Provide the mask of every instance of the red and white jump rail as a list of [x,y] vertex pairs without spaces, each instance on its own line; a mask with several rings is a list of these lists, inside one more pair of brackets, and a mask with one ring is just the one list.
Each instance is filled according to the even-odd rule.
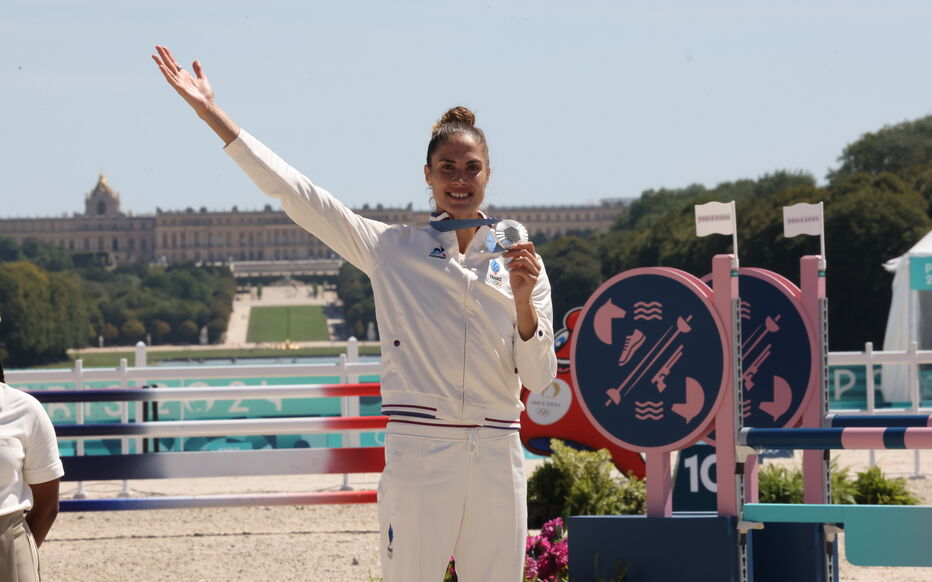
[[[384,451],[382,447],[336,447],[275,450],[178,452],[65,457],[66,480],[95,480],[329,473],[378,473],[384,468]],[[117,437],[146,438],[181,436],[223,436],[374,431],[384,430],[387,420],[385,416],[351,417],[309,417],[289,418],[56,425],[58,438],[76,439]],[[375,396],[379,394],[379,384],[375,383],[344,384],[127,389],[66,390],[40,391],[32,393],[42,402],[131,402],[217,399],[342,397]],[[341,490],[324,492],[144,498],[88,499],[62,500],[62,511],[100,511],[126,509],[164,509],[168,508],[337,503],[367,503],[376,501],[376,491]]]
[[[318,363],[308,364],[284,363],[272,365],[240,365],[212,366],[196,365],[173,367],[148,367],[147,349],[143,342],[136,343],[134,363],[132,367],[122,358],[117,368],[84,368],[82,360],[76,360],[74,369],[31,370],[7,370],[6,383],[28,390],[30,385],[41,384],[56,386],[73,385],[76,391],[83,391],[88,384],[112,383],[113,387],[127,389],[169,381],[180,381],[181,385],[208,380],[240,381],[244,379],[263,380],[281,378],[338,376],[341,383],[356,383],[361,375],[375,375],[380,373],[380,365],[378,361],[359,362],[359,342],[353,337],[346,342],[346,352],[340,355],[337,363]],[[359,397],[349,396],[341,399],[341,416],[359,416]],[[129,402],[119,402],[121,422],[129,422]],[[344,433],[344,442],[351,446],[359,446],[357,432]],[[76,406],[75,421],[79,424],[85,423],[85,406]],[[260,398],[274,398],[272,390],[285,388],[281,386],[265,386]],[[84,455],[84,439],[79,437],[76,441],[77,456]],[[129,451],[129,438],[123,438],[121,451],[125,456]],[[143,402],[139,399],[135,403],[137,418],[141,417]],[[84,497],[83,483],[79,481],[75,497]],[[192,356],[210,357],[208,352],[192,352]],[[344,489],[349,487],[349,476],[344,474]],[[129,495],[128,483],[124,481],[123,495]]]
[[178,437],[208,437],[285,434],[316,434],[334,432],[361,431],[380,431],[385,429],[388,416],[367,416],[365,417],[312,417],[232,420],[167,421],[130,423],[104,423],[77,425],[55,425],[56,433],[59,439],[136,437],[155,438]]

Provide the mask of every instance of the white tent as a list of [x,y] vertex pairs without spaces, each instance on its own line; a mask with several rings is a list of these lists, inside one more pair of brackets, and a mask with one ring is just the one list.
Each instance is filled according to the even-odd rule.
[[[887,270],[895,273],[892,286],[893,292],[886,328],[883,347],[883,351],[904,351],[908,349],[911,341],[917,341],[919,350],[932,350],[932,290],[916,291],[911,289],[910,278],[910,258],[932,257],[932,230],[913,247],[903,255],[889,261],[884,265]],[[887,364],[882,366],[881,389],[885,400],[893,402],[905,402],[910,400],[907,378],[908,370],[907,366],[900,364]]]

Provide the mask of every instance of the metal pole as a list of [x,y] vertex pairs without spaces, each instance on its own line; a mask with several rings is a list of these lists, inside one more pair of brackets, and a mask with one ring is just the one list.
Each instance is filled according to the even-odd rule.
[[[355,337],[351,337],[347,343],[347,352],[340,355],[340,364],[341,368],[340,377],[343,384],[349,383],[349,376],[346,368],[347,362],[358,362],[358,343]],[[345,397],[341,399],[341,416],[346,417],[353,416],[350,398]],[[358,436],[353,443],[353,435],[345,431],[341,435],[341,446],[358,446]],[[353,489],[349,482],[349,474],[343,473],[343,481],[340,490],[347,491]],[[358,405],[357,407],[357,416],[358,414]]]
[[[75,373],[75,389],[80,391],[83,387],[83,382],[82,378],[83,372],[83,360],[77,359],[75,362],[74,375]],[[76,414],[75,419],[77,424],[84,424],[84,411],[85,403],[80,402],[76,404]],[[80,480],[77,484],[77,488],[73,497],[75,499],[85,499],[87,496],[84,490],[84,482]],[[76,444],[76,456],[84,456],[84,439],[79,439]]]
[[[119,363],[120,375],[120,387],[125,390],[128,386],[127,369],[127,359],[121,358]],[[123,401],[120,406],[121,410],[121,422],[125,423],[129,423],[129,402]],[[131,491],[129,487],[129,481],[124,479],[121,491],[118,494],[119,497],[127,497],[131,496]],[[121,453],[125,455],[129,453],[129,439],[125,436],[121,438]]]
[[[921,403],[918,370],[919,366],[918,361],[918,342],[914,339],[909,344],[908,383],[911,400],[911,409],[914,414],[917,414]],[[924,478],[921,468],[920,450],[916,449],[914,452],[914,472],[910,477],[914,479],[920,479]]]
[[[873,346],[872,342],[866,342],[865,347],[865,362],[866,384],[866,397],[867,413],[872,416],[875,412],[875,396],[874,392],[875,388],[873,369]],[[876,458],[875,450],[869,450],[869,467],[875,466],[876,462]]]
[[[147,367],[147,359],[146,344],[142,341],[138,341],[135,347],[134,367],[139,368]],[[148,410],[145,402],[136,402],[134,409],[134,420],[138,422],[140,418],[148,421]],[[146,452],[148,443],[147,439],[135,439],[135,452]],[[146,382],[142,382],[143,385],[139,388],[146,388]]]

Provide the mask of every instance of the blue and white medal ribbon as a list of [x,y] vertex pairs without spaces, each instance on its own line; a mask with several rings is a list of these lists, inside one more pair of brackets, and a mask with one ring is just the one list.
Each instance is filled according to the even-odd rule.
[[440,232],[446,232],[488,225],[490,226],[497,223],[501,220],[497,218],[473,219],[445,219],[439,218],[445,215],[445,213],[437,217],[432,217],[430,224],[431,227]]
[[469,228],[475,228],[481,226],[490,226],[495,225],[490,234],[496,246],[488,249],[490,252],[503,253],[516,244],[529,241],[527,230],[520,222],[510,219],[487,218],[481,219],[433,219],[439,217],[433,217],[429,225],[439,232],[446,232]]

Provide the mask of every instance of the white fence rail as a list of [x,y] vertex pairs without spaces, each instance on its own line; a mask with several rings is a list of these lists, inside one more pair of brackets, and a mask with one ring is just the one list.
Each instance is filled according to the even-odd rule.
[[[932,365],[932,350],[918,350],[917,342],[911,342],[909,349],[902,351],[874,351],[872,342],[866,342],[864,352],[829,352],[827,363],[831,366],[865,366],[866,408],[861,410],[845,410],[845,414],[860,413],[869,415],[880,414],[901,414],[908,411],[917,414],[924,412],[932,413],[932,408],[921,406],[920,365]],[[909,367],[906,377],[910,407],[894,407],[876,408],[874,366],[883,364],[904,365]],[[912,477],[917,478],[922,477],[920,450],[914,450],[914,472]],[[875,464],[875,451],[870,451],[869,456],[870,466]],[[840,394],[837,378],[835,378],[834,393],[837,398]]]
[[[359,362],[358,340],[349,338],[346,353],[340,354],[338,362],[313,364],[229,365],[201,365],[162,367],[149,367],[146,346],[143,342],[137,342],[133,367],[128,366],[126,359],[121,359],[117,368],[84,368],[82,360],[76,360],[74,369],[40,370],[11,370],[6,372],[6,382],[11,385],[49,384],[55,386],[73,385],[79,391],[90,383],[107,382],[122,389],[154,385],[161,381],[180,381],[182,386],[187,383],[221,379],[231,380],[306,377],[339,376],[341,384],[356,383],[361,375],[379,374],[379,362]],[[360,408],[358,396],[341,397],[341,416],[358,416]],[[136,405],[136,418],[141,418],[142,403],[119,402],[121,422],[126,423],[129,419],[129,405]],[[340,432],[345,446],[359,446],[359,431]],[[293,392],[287,387],[268,386],[264,398],[280,398],[282,392]],[[76,424],[85,424],[85,406],[77,405],[75,415]],[[75,442],[75,453],[80,456],[84,454],[85,445],[83,437]],[[121,440],[121,452],[125,454],[129,451],[129,438],[124,436]],[[78,483],[75,498],[85,498],[83,483]],[[349,489],[349,476],[344,474],[343,489]],[[122,495],[130,495],[128,483],[124,482]]]
[[[379,373],[379,362],[359,362],[358,343],[354,337],[348,341],[346,353],[341,354],[337,363],[326,364],[222,365],[218,366],[198,365],[171,367],[151,367],[147,365],[146,345],[141,342],[137,344],[133,368],[123,358],[117,368],[99,368],[85,369],[81,360],[77,360],[73,369],[7,371],[7,382],[12,385],[35,384],[72,384],[80,390],[89,382],[110,382],[121,388],[139,387],[169,380],[185,383],[207,380],[257,378],[338,376],[341,384],[356,383],[361,375]],[[828,359],[829,366],[865,366],[866,406],[863,410],[845,410],[846,413],[889,414],[932,412],[932,408],[922,408],[919,366],[932,364],[932,350],[918,350],[915,341],[906,351],[874,351],[872,343],[867,342],[863,352],[829,352]],[[874,365],[891,364],[908,366],[907,382],[910,406],[905,408],[876,408]],[[359,397],[346,397],[342,399],[341,416],[359,416]],[[349,446],[359,446],[359,432],[351,431],[343,434],[344,442]],[[84,424],[84,406],[76,406],[76,424]],[[915,453],[915,476],[921,475],[920,453],[917,449]],[[128,422],[128,403],[121,402],[122,422]],[[275,386],[268,386],[267,397],[282,397]],[[841,390],[838,376],[832,378],[834,394],[840,395]],[[76,439],[76,454],[84,454],[84,439]],[[122,453],[128,452],[128,438],[123,438]],[[281,386],[278,390],[290,393],[294,388]],[[874,451],[870,451],[870,463],[875,464]],[[344,476],[344,486],[348,488],[348,476]],[[78,496],[83,495],[83,488],[79,485]],[[137,419],[141,416],[137,407]],[[134,403],[138,408],[142,403]]]

